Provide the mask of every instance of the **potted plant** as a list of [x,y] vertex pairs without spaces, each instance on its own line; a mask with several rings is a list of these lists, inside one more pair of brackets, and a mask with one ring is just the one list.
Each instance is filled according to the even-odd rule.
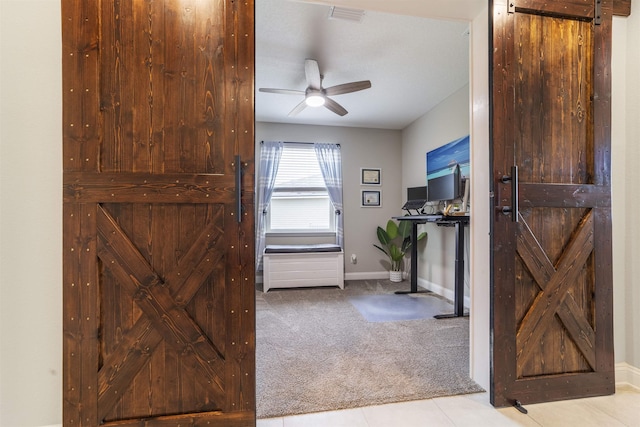
[[[402,281],[402,272],[404,265],[404,258],[406,253],[410,250],[412,245],[411,236],[411,231],[412,225],[410,221],[399,221],[399,225],[391,219],[386,223],[386,228],[377,227],[377,235],[380,245],[374,244],[374,246],[384,253],[388,258],[390,262],[390,280],[394,282],[398,282]],[[418,241],[426,237],[427,233],[422,231],[417,238]]]

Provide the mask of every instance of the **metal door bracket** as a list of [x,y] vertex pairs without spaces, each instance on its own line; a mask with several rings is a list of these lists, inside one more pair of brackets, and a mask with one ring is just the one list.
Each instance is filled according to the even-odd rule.
[[510,0],[508,3],[508,13],[513,14],[511,13],[515,13],[515,0]]
[[514,403],[514,407],[520,412],[524,414],[526,414],[528,413],[527,409],[525,409],[519,400],[515,400]]
[[511,175],[509,176],[506,175],[501,177],[501,182],[505,184],[510,183],[511,185],[511,206],[502,206],[502,212],[506,215],[510,214],[513,222],[519,222],[518,216],[519,214],[519,208],[518,201],[519,197],[518,190],[518,167],[515,165],[511,167]]
[[600,25],[602,17],[601,18],[602,10],[602,0],[595,0],[594,22],[595,25]]

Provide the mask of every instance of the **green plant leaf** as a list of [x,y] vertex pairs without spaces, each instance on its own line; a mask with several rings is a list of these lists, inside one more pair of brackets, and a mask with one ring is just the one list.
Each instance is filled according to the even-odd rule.
[[379,241],[382,245],[386,246],[390,243],[392,239],[386,231],[380,227],[377,227],[377,236]]
[[404,256],[404,252],[396,246],[394,245],[390,247],[391,256],[394,261],[396,261],[401,260]]
[[412,226],[411,221],[400,220],[399,223],[398,229],[398,233],[403,239],[410,236],[411,234]]
[[[391,271],[402,271],[404,258],[412,245],[411,237],[412,225],[410,221],[399,221],[399,226],[393,219],[387,221],[385,228],[378,226],[376,232],[380,245],[372,245],[385,254],[391,262]],[[428,233],[423,232],[418,235],[417,240],[423,239]]]
[[393,220],[389,220],[386,225],[386,231],[388,235],[391,240],[395,239],[399,234],[398,231],[398,227],[394,221]]
[[402,243],[402,251],[406,253],[411,247],[412,246],[411,237],[409,236],[405,238]]

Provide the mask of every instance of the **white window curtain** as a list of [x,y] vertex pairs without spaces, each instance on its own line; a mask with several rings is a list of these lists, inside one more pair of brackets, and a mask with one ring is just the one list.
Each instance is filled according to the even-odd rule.
[[263,141],[261,144],[260,155],[260,159],[257,184],[257,197],[258,199],[256,232],[256,270],[262,270],[263,254],[265,248],[266,232],[266,220],[268,207],[274,188],[279,164],[284,147],[284,143],[280,141]]
[[341,164],[341,152],[340,145],[336,144],[315,143],[314,147],[316,154],[329,196],[335,210],[336,220],[336,244],[344,249],[343,212],[342,169]]

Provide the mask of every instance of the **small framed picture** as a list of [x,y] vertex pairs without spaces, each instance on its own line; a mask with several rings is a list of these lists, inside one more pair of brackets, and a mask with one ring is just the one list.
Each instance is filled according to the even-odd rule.
[[381,191],[377,190],[361,190],[361,207],[381,207]]
[[381,168],[361,168],[361,185],[381,185]]

